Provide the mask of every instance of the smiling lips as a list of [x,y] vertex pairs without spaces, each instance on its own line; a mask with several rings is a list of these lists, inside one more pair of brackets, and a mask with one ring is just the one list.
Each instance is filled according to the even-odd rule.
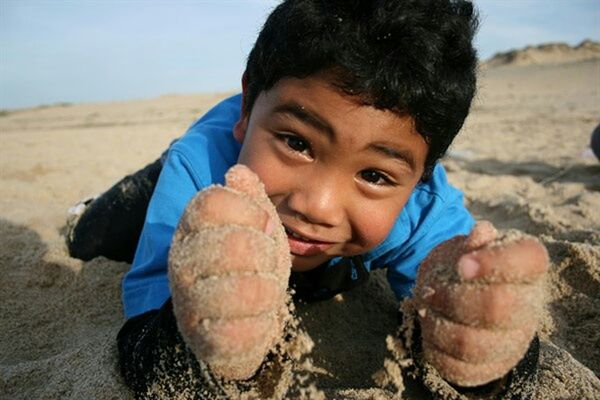
[[335,243],[331,242],[327,242],[310,239],[299,234],[293,231],[289,227],[284,226],[290,248],[290,252],[295,255],[302,256],[310,256],[325,252],[327,250],[332,247]]

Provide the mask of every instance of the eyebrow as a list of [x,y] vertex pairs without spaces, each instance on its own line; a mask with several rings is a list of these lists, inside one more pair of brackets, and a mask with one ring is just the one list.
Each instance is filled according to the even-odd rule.
[[328,123],[324,121],[316,114],[306,109],[305,107],[293,102],[281,104],[275,107],[274,112],[277,113],[290,115],[299,120],[309,125],[326,134],[330,138],[334,138],[334,133],[332,127]]
[[[331,126],[314,113],[311,112],[304,107],[294,102],[290,102],[288,103],[280,104],[273,109],[275,113],[291,115],[293,117],[325,133],[330,138],[334,138],[334,132]],[[413,172],[416,170],[416,162],[413,153],[409,150],[398,150],[384,144],[373,143],[367,147],[373,150],[388,157],[396,159],[407,164]]]
[[413,154],[410,150],[398,150],[390,147],[383,144],[371,144],[369,147],[377,152],[392,158],[397,159],[409,165],[410,169],[414,172],[416,169],[416,165],[415,158]]

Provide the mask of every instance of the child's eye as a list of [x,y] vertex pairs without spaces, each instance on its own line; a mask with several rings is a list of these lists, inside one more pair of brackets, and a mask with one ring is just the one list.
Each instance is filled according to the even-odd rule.
[[302,153],[306,152],[310,148],[309,143],[305,140],[295,135],[287,134],[278,134],[279,138],[284,141],[287,146],[294,151]]
[[378,171],[374,170],[365,170],[360,172],[360,175],[363,180],[371,184],[376,185],[395,185],[395,183],[388,177],[384,174]]

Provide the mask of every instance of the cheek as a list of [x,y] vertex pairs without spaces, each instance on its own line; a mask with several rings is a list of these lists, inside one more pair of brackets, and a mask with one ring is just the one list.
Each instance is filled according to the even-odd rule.
[[366,246],[370,249],[382,243],[389,234],[393,225],[395,221],[392,217],[388,218],[371,218],[367,219],[363,225],[362,234]]
[[267,146],[255,145],[253,147],[251,142],[249,146],[244,146],[241,151],[238,159],[238,163],[244,164],[257,174],[265,187],[265,191],[269,194],[276,193],[281,185],[282,179],[285,175],[283,170],[284,168],[272,152],[268,150]]
[[402,208],[397,206],[387,207],[380,205],[376,207],[363,208],[353,219],[352,224],[354,226],[355,236],[358,240],[361,252],[365,252],[374,248],[380,244],[386,239],[393,227]]

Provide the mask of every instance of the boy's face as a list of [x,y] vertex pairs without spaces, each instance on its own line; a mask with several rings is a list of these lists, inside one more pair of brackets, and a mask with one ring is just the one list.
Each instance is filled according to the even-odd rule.
[[281,80],[271,89],[260,94],[255,101],[250,115],[243,115],[234,128],[234,136],[243,143],[238,162],[251,168],[260,178],[286,229],[292,257],[293,270],[300,271],[311,269],[334,257],[358,255],[374,248],[386,238],[423,172],[428,146],[415,129],[413,118],[359,104],[357,99],[344,94],[321,75],[314,75],[304,79],[286,78]]

